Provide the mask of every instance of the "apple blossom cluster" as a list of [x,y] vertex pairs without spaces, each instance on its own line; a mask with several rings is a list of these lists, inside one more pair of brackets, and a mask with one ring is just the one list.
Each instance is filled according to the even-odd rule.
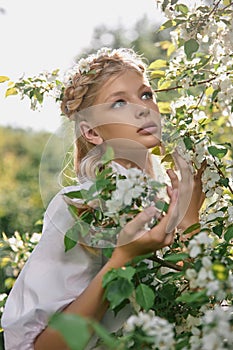
[[114,55],[116,51],[111,49],[111,48],[104,47],[100,49],[99,49],[96,54],[92,54],[90,55],[86,58],[81,58],[77,64],[76,64],[70,69],[66,72],[64,81],[67,82],[70,80],[71,76],[72,77],[77,73],[79,72],[81,74],[86,74],[90,73],[91,69],[91,64],[93,61],[94,60],[102,56],[106,56],[106,55],[110,57],[110,56]]
[[[221,196],[223,192],[222,186],[220,183],[221,178],[219,172],[218,166],[220,163],[219,159],[210,154],[209,149],[210,144],[208,138],[204,138],[200,141],[199,139],[191,138],[189,139],[193,142],[192,149],[187,150],[187,147],[182,137],[178,137],[180,138],[176,140],[177,144],[176,149],[180,156],[184,158],[191,166],[193,165],[196,169],[200,169],[203,162],[206,161],[206,167],[203,171],[202,176],[202,181],[203,191],[207,198],[213,197],[215,195]],[[192,172],[195,172],[194,168]],[[221,148],[218,149],[221,150]]]
[[220,262],[213,262],[211,256],[203,256],[200,261],[201,265],[197,271],[195,268],[188,268],[185,273],[187,280],[188,278],[190,288],[194,290],[198,288],[205,289],[206,287],[206,295],[210,297],[215,297],[216,300],[221,301],[227,298],[227,296],[233,294],[233,277],[231,271],[229,274],[224,264]]
[[52,97],[55,101],[59,101],[60,99],[63,87],[63,83],[60,81],[59,74],[59,68],[51,72],[47,71],[43,72],[34,77],[24,78],[25,77],[20,78],[17,82],[12,84],[6,92],[6,96],[13,94],[20,94],[22,100],[26,95],[30,100],[31,106],[30,106],[32,110],[36,110],[42,105],[45,95],[48,97]]
[[124,51],[125,56],[127,53],[124,48],[118,49],[114,49],[107,47],[101,47],[95,54],[91,54],[85,58],[81,58],[77,64],[76,64],[66,72],[63,80],[65,84],[65,85],[70,82],[73,76],[78,73],[82,75],[93,74],[97,73],[96,72],[92,67],[94,61],[104,56],[113,57],[120,50]]
[[[212,9],[200,2],[194,4],[189,8],[180,1],[157,1],[158,5],[163,8],[165,16],[168,18],[167,27],[176,26],[170,33],[171,40],[176,54],[169,60],[168,68],[165,71],[166,80],[175,79],[178,85],[185,89],[198,84],[203,83],[209,89],[208,93],[203,99],[202,104],[199,103],[199,107],[206,105],[206,99],[211,104],[211,99],[216,98],[221,109],[222,114],[229,117],[231,123],[233,124],[233,112],[232,108],[233,102],[233,24],[232,12],[230,10],[231,4],[226,5],[220,0]],[[188,94],[191,100],[192,95]],[[183,46],[180,42],[184,42]]]
[[197,234],[190,240],[187,248],[189,253],[189,256],[192,258],[196,258],[196,257],[204,252],[205,252],[205,254],[209,251],[214,247],[214,239],[211,237],[209,235],[207,231],[201,231],[201,232]]
[[[19,232],[16,231],[13,236],[9,238],[3,232],[2,234],[3,238],[0,243],[1,248],[4,253],[2,257],[1,256],[2,262],[1,262],[6,268],[6,275],[15,279],[18,275],[31,253],[32,251],[39,241],[42,235],[38,233],[33,233],[29,238],[29,234],[26,234],[22,237]],[[10,251],[8,256],[7,251]]]
[[[141,311],[136,315],[131,315],[124,325],[123,330],[124,334],[128,336],[129,340],[128,341],[128,349],[135,349],[135,344],[137,340],[137,333],[144,337],[144,344],[149,346],[150,349],[163,350],[170,350],[174,349],[174,334],[173,325],[166,320],[155,315],[155,313],[152,309],[147,312]],[[130,333],[133,337],[129,337]]]
[[[81,235],[87,244],[100,247],[113,246],[117,243],[119,232],[132,217],[144,209],[151,206],[156,206],[159,214],[166,211],[167,204],[163,199],[163,192],[165,184],[156,181],[150,177],[142,170],[135,168],[125,169],[124,174],[116,173],[110,165],[106,170],[105,166],[97,175],[89,189],[81,193],[71,192],[65,193],[65,197],[69,197],[67,204],[72,207],[76,205],[77,200],[81,200],[86,209],[84,215],[77,216],[77,214],[72,212],[76,220],[74,226],[66,232],[66,241],[72,239],[78,228]],[[145,230],[147,230],[158,222],[154,217],[149,224],[145,225]]]
[[197,350],[201,349],[210,350],[219,350],[232,349],[233,339],[233,310],[232,306],[228,306],[226,309],[221,306],[215,306],[213,310],[206,310],[200,321],[200,326],[196,326],[192,327],[191,331],[192,335],[190,338],[190,350]]
[[[126,173],[124,178],[121,176],[116,176],[116,188],[111,194],[111,198],[106,201],[106,211],[105,215],[112,217],[115,222],[119,222],[121,226],[124,226],[126,222],[126,216],[124,219],[123,211],[127,206],[136,207],[136,200],[141,198],[141,209],[154,205],[155,205],[155,194],[158,198],[158,188],[160,187],[164,187],[164,185],[157,183],[151,178],[147,176],[144,172],[136,168],[126,169]],[[159,187],[155,190],[155,186],[156,186]],[[121,212],[122,218],[119,215]]]

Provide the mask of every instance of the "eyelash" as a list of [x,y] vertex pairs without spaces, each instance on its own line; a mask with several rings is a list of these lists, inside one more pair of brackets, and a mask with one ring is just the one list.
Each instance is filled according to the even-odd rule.
[[150,91],[145,91],[144,93],[143,91],[142,97],[143,95],[147,95],[150,97],[147,99],[152,99],[153,97],[153,93]]
[[[116,101],[111,105],[111,108],[118,108],[123,106],[121,105],[122,106],[117,106],[118,103],[124,103],[124,106],[127,102],[123,99],[120,99]],[[147,92],[143,92],[141,98],[145,95],[146,95],[150,98],[145,98],[148,99],[152,99],[153,97],[153,93],[150,91],[145,91]]]

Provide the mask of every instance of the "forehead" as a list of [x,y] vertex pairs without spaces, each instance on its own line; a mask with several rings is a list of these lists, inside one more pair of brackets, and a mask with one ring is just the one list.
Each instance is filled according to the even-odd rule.
[[98,103],[103,102],[107,97],[113,93],[122,92],[128,93],[133,92],[133,91],[138,89],[144,85],[148,85],[149,87],[149,83],[145,76],[141,73],[135,70],[126,70],[125,72],[112,76],[101,86],[97,95],[96,100],[95,102]]

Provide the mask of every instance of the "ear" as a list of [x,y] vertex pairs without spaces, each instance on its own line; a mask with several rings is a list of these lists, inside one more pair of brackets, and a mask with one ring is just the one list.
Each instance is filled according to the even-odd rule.
[[88,142],[93,144],[95,145],[99,145],[103,143],[103,140],[96,128],[92,128],[90,124],[85,121],[81,121],[79,124],[80,130],[82,135]]

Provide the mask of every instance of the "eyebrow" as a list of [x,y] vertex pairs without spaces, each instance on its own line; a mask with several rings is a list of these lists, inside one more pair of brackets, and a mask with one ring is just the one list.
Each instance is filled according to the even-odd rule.
[[[117,91],[113,93],[109,95],[108,95],[104,102],[108,101],[107,100],[117,96],[124,95],[128,94],[124,91]],[[139,91],[145,89],[143,88],[148,88],[152,91],[151,87],[152,86],[148,85],[143,84],[143,86],[142,84],[138,90]]]
[[107,100],[120,95],[125,95],[126,94],[125,91],[119,91],[115,92],[107,96],[107,99],[106,97],[105,102],[107,101]]

